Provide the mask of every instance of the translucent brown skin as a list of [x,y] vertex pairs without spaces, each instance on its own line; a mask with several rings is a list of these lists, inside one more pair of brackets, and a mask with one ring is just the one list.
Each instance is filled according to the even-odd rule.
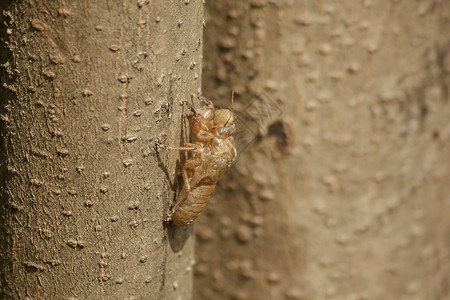
[[[172,225],[183,226],[191,224],[199,215],[205,208],[211,194],[215,188],[215,184],[211,185],[200,186],[190,191],[186,199],[183,203],[177,210],[172,217]],[[181,193],[186,193],[185,188],[183,188]]]
[[215,110],[210,100],[202,99],[207,105],[197,111],[192,107],[193,116],[189,116],[190,129],[195,138],[194,143],[190,143],[176,149],[183,151],[193,151],[193,156],[186,161],[182,169],[184,181],[184,184],[179,196],[167,216],[166,220],[171,220],[173,225],[182,226],[191,224],[205,208],[211,194],[213,192],[217,182],[236,156],[236,152],[234,140],[232,136],[235,131],[235,114],[231,110],[225,109]]

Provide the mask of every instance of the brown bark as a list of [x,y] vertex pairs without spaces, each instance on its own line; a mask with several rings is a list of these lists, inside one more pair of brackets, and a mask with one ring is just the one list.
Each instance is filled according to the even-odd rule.
[[[197,219],[197,259],[194,299],[449,299],[450,220],[448,216],[450,188],[450,166],[448,162],[450,150],[450,39],[450,7],[447,1],[209,1],[207,9],[207,26],[205,32],[204,95],[213,99],[224,98],[222,104],[228,105],[229,90],[234,89],[236,93],[235,107],[241,118],[241,146],[235,165],[220,182],[205,215]],[[264,90],[262,97],[253,98]]]
[[161,145],[178,147],[187,137],[184,115],[187,111],[179,101],[189,100],[200,92],[203,14],[201,1],[38,1],[2,1],[2,80],[3,86],[1,112],[2,125],[1,214],[1,274],[0,299],[169,299],[190,299],[192,284],[193,242],[189,228],[175,232],[164,227],[163,218],[173,200],[177,184],[175,172],[179,167],[179,153],[162,150]]

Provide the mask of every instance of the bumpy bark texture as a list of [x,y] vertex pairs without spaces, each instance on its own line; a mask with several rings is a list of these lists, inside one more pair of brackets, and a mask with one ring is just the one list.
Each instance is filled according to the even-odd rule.
[[200,92],[203,15],[202,1],[27,1],[3,1],[1,62],[3,86],[1,112],[2,159],[1,178],[1,299],[190,299],[192,286],[193,242],[190,228],[176,231],[163,226],[163,218],[174,198],[177,184],[175,171],[180,169],[179,154],[175,151],[163,150],[161,146],[177,146],[187,139],[185,114],[188,110],[180,104],[180,100],[189,100]]
[[195,299],[449,299],[450,217],[450,164],[450,98],[450,6],[448,1],[303,1],[230,0],[208,2],[205,35],[204,96],[223,99],[222,105],[229,106],[229,91],[236,91],[235,108],[240,116],[240,133],[237,138],[240,152],[234,166],[220,182],[205,215],[198,219],[197,236]]

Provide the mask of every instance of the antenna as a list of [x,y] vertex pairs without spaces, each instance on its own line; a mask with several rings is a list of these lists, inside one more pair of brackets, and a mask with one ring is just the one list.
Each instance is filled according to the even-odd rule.
[[232,111],[234,111],[234,90],[232,90]]

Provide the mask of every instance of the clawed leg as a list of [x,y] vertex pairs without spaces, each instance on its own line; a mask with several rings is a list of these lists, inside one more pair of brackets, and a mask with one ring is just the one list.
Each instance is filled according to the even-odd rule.
[[189,180],[187,174],[187,172],[185,168],[183,168],[183,172],[182,173],[185,186],[184,193],[184,194],[180,196],[172,207],[167,214],[166,221],[170,221],[171,220],[173,215],[184,202],[189,194],[191,189],[190,187]]
[[[203,102],[210,108],[214,108],[214,105],[211,100],[208,99],[204,97],[200,96],[198,99]],[[197,114],[194,107],[188,102],[187,101],[183,101],[184,104],[188,105],[189,109],[195,114]]]
[[[204,97],[199,97],[199,100],[203,102],[207,105],[208,108],[213,109],[214,109],[214,105],[211,100],[208,99]],[[194,106],[189,103],[190,102],[185,101],[182,103],[186,104],[193,114],[196,119],[198,118],[198,113],[194,107]]]
[[[193,107],[190,103],[188,107],[194,115],[194,119],[195,117],[197,120],[198,116],[198,113],[194,107],[194,105]],[[189,117],[189,115],[186,116]]]
[[197,151],[200,146],[196,144],[192,143],[185,143],[185,145],[180,147],[172,147],[166,148],[169,150],[187,151]]
[[[184,192],[176,201],[172,208],[168,212],[165,221],[170,221],[171,220],[173,215],[184,202],[187,198],[188,194],[189,194],[191,189],[186,169],[186,164],[188,164],[189,160],[185,162],[185,166],[183,167],[182,174],[185,187],[184,188]],[[189,151],[196,151],[199,149],[200,145],[195,144],[191,143],[186,143],[184,146],[180,147],[168,148],[168,150]]]
[[191,188],[190,185],[189,180],[186,169],[184,168],[183,167],[182,174],[184,182],[184,183],[186,186],[186,191],[189,192],[190,192]]
[[[188,107],[194,115],[195,119],[196,117],[197,119],[198,113],[194,107],[193,105],[186,101],[183,101],[184,104],[188,106]],[[186,116],[189,117],[189,115]]]
[[214,108],[214,106],[211,100],[208,99],[204,97],[199,97],[199,100],[205,103],[206,103],[206,105],[210,108]]

